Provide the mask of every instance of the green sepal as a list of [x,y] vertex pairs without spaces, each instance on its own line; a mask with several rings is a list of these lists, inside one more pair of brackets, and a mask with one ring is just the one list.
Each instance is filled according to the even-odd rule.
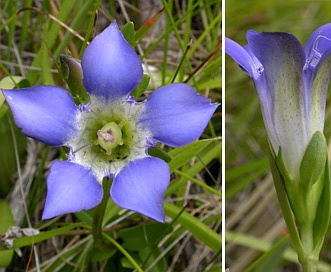
[[150,76],[144,73],[142,79],[136,88],[131,92],[131,97],[132,95],[135,99],[136,100],[144,93],[148,86],[150,81]]
[[284,180],[284,177],[279,167],[278,163],[282,163],[279,165],[284,169],[283,161],[281,155],[281,150],[279,150],[279,154],[278,159],[270,145],[269,159],[271,170],[276,191],[279,202],[283,215],[285,221],[291,238],[292,243],[295,249],[298,254],[303,254],[303,249],[296,223],[292,208],[288,197],[285,185],[286,180]]
[[294,179],[287,170],[283,160],[281,147],[279,150],[277,157],[271,146],[269,159],[277,195],[290,236],[294,247],[298,254],[299,260],[302,264],[305,272],[309,266],[315,266],[329,225],[331,206],[330,176],[329,169],[326,140],[321,132],[316,132],[307,147],[300,165],[300,179]]
[[135,38],[134,23],[132,22],[128,22],[122,27],[120,31],[121,31],[126,41],[133,47],[135,47]]
[[316,215],[318,203],[323,189],[324,177],[323,173],[324,171],[325,162],[327,159],[327,150],[326,141],[323,134],[320,132],[315,132],[307,147],[300,165],[300,177],[295,178],[290,175],[283,160],[281,147],[279,150],[278,155],[275,160],[276,160],[277,166],[280,171],[284,181],[284,187],[285,189],[296,220],[301,227],[311,225],[314,223]]
[[283,158],[282,148],[280,146],[277,157],[274,153],[272,158],[275,158],[275,163],[276,163],[279,174],[282,178],[282,183],[292,212],[296,221],[300,220],[300,218],[305,218],[305,214],[306,214],[305,210],[302,209],[302,199],[304,198],[302,195],[302,189],[298,180],[296,180],[292,177],[287,169],[285,164]]
[[164,150],[157,146],[153,147],[148,149],[148,154],[151,156],[159,158],[163,160],[168,163],[169,162],[170,162],[172,158],[171,157],[168,153],[164,151]]
[[[293,177],[290,174],[287,169],[283,159],[283,154],[281,146],[280,148],[279,146],[278,155],[277,157],[275,154],[276,153],[272,153],[273,158],[275,158],[275,162],[281,175],[283,178],[283,184],[286,190],[286,184],[290,183],[290,184],[294,183]],[[271,146],[270,149],[271,150],[272,150]]]
[[60,73],[70,89],[71,94],[75,97],[75,102],[78,104],[84,103],[88,101],[88,96],[82,82],[83,74],[80,60],[79,60],[68,55],[60,55]]
[[317,209],[316,216],[313,227],[314,231],[314,256],[318,256],[323,244],[325,236],[329,226],[330,221],[331,205],[331,200],[330,177],[329,162],[326,154],[326,159],[324,169],[324,176],[323,174],[324,185],[320,199]]
[[316,131],[313,136],[307,147],[300,165],[300,183],[304,188],[306,192],[309,192],[313,184],[315,184],[319,179],[325,167],[325,163],[327,159],[327,146],[326,141],[324,136],[320,131]]

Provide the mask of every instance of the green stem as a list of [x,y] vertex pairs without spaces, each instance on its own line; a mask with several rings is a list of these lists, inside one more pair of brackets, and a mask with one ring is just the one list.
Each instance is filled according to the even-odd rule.
[[139,265],[137,263],[134,258],[132,258],[130,254],[118,243],[111,237],[105,234],[104,233],[104,237],[112,243],[117,249],[123,253],[123,254],[134,267],[138,272],[143,272],[143,271]]
[[303,247],[305,252],[307,253],[311,253],[313,251],[314,247],[313,228],[311,224],[301,224],[300,227],[300,235],[302,242]]
[[302,266],[303,270],[303,272],[316,272],[317,270],[317,265],[318,257],[315,256],[313,252],[314,248],[313,225],[309,223],[305,223],[307,224],[301,224],[300,229],[300,234],[302,242],[302,244],[304,252],[301,256],[299,254],[299,260]]
[[303,272],[316,272],[317,270],[317,258],[316,260],[315,256],[309,255],[305,255],[303,256],[299,256],[299,262],[300,262],[302,266]]
[[106,245],[102,235],[102,223],[104,216],[105,211],[109,197],[109,191],[112,181],[111,179],[105,178],[103,181],[103,198],[101,203],[95,208],[92,225],[93,229],[92,230],[94,241],[95,247],[102,249],[108,248],[108,246]]

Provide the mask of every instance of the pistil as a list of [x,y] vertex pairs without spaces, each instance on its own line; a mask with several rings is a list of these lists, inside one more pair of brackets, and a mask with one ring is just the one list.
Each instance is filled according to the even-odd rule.
[[113,149],[117,147],[119,145],[123,145],[122,132],[122,127],[121,125],[114,122],[110,122],[106,124],[101,128],[101,129],[97,131],[97,137],[98,135],[97,144],[99,145],[105,150],[107,155],[111,154]]

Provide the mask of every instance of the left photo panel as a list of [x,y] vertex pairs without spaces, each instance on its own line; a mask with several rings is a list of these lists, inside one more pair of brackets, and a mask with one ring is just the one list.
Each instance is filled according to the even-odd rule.
[[108,271],[121,272],[222,271],[222,152],[222,1],[142,0],[135,1],[79,0],[70,1],[0,0],[0,251],[0,271]]

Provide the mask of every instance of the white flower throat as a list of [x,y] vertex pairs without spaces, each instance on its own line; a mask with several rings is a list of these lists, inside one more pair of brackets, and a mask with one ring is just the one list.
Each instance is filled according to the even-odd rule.
[[91,169],[101,185],[103,177],[113,175],[120,171],[129,161],[139,158],[147,157],[148,142],[151,137],[150,132],[145,130],[139,122],[139,113],[144,105],[128,100],[124,98],[119,100],[114,101],[91,95],[89,104],[81,108],[77,115],[78,132],[76,137],[65,144],[71,148],[68,159]]

